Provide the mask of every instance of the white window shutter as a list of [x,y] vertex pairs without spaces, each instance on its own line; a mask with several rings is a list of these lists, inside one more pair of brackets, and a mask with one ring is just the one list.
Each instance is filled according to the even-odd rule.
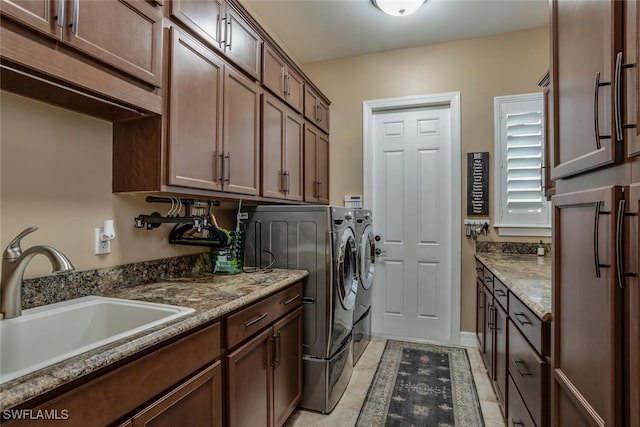
[[496,165],[502,166],[496,172],[496,211],[502,213],[497,227],[550,228],[550,213],[549,204],[544,195],[543,168],[544,133],[542,93],[499,97],[495,97],[496,129],[496,145],[495,149]]

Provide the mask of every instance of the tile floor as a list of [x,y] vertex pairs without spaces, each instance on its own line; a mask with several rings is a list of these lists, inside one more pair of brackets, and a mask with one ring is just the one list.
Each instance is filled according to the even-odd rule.
[[[284,427],[350,427],[354,426],[372,380],[385,345],[385,341],[376,340],[370,343],[355,368],[347,390],[336,407],[330,414],[326,415],[304,410],[296,410],[289,419]],[[469,354],[470,361],[485,422],[486,427],[505,427],[506,423],[502,417],[499,405],[489,379],[480,354],[478,350],[470,349]]]

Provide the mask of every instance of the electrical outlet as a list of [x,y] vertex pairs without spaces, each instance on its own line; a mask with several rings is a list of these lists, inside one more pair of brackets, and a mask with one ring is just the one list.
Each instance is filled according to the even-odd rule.
[[111,242],[109,240],[103,241],[100,237],[102,233],[102,228],[95,228],[95,249],[94,251],[95,255],[106,254],[110,253],[110,244]]

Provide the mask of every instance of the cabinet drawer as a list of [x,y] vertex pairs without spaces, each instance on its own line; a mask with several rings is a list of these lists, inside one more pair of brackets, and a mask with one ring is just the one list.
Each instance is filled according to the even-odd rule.
[[[120,367],[48,401],[33,410],[43,412],[67,410],[70,417],[63,425],[67,426],[82,426],[111,425],[120,418],[191,375],[197,370],[213,362],[220,355],[220,324],[216,323]],[[10,425],[28,425],[41,426],[58,425],[58,421],[33,418],[29,421],[18,421]]]
[[483,272],[483,281],[491,293],[493,293],[493,287],[494,277],[492,272],[486,267],[484,267]]
[[528,413],[526,406],[522,400],[512,379],[509,377],[508,398],[508,427],[536,427],[536,425]]
[[476,259],[475,261],[476,265],[476,273],[478,277],[482,280],[484,280],[484,266],[481,262]]
[[545,387],[546,364],[538,355],[514,325],[509,326],[509,373],[515,384],[537,426],[542,425],[543,409],[543,391]]
[[543,354],[542,321],[527,307],[516,297],[512,295],[509,302],[509,316],[517,327],[531,344],[539,354]]
[[227,322],[227,348],[230,349],[239,343],[248,338],[276,320],[280,317],[301,304],[302,290],[302,284],[298,283],[248,307],[228,317]]
[[495,298],[504,309],[508,311],[508,288],[498,279],[494,276],[494,289],[493,291]]

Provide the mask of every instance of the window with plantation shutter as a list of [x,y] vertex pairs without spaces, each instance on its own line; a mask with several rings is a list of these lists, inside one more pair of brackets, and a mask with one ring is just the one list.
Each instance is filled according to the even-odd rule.
[[495,112],[495,147],[496,207],[494,223],[501,235],[549,236],[551,231],[550,214],[550,204],[546,199],[544,194],[543,151],[544,147],[543,94],[538,92],[530,94],[496,97],[494,102]]

